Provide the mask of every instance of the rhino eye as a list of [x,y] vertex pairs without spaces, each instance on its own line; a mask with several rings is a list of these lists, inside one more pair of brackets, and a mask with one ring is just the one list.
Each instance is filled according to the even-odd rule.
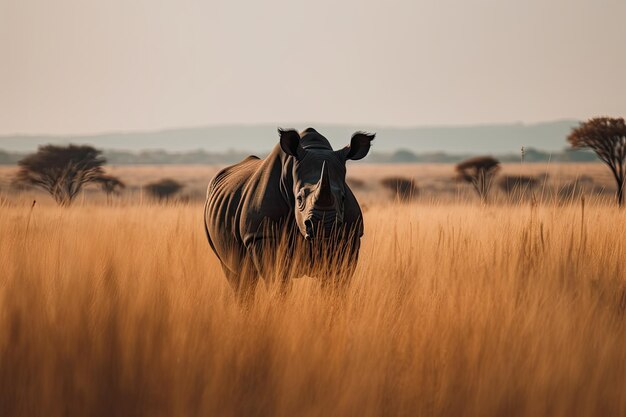
[[303,210],[304,208],[304,199],[302,195],[303,194],[298,194],[296,198],[297,204],[299,210]]

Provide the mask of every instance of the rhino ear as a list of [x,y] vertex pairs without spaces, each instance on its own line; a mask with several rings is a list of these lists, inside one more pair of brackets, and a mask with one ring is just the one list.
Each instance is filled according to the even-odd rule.
[[278,128],[278,132],[280,137],[280,145],[283,151],[287,154],[293,156],[297,159],[299,159],[304,155],[304,150],[300,143],[300,136],[297,131],[292,129],[284,130],[282,128]]
[[359,160],[365,157],[368,153],[371,146],[371,142],[375,139],[375,134],[371,134],[363,132],[357,132],[352,135],[350,145],[346,147],[341,151],[339,151],[343,153],[345,159]]

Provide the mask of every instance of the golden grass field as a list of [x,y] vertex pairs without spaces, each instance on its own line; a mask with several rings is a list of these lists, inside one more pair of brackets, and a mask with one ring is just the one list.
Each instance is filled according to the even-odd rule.
[[[469,193],[454,199],[423,198],[404,205],[368,191],[363,248],[353,283],[343,297],[329,296],[311,278],[300,278],[284,299],[260,288],[248,309],[238,305],[204,237],[201,201],[162,205],[123,196],[110,204],[86,197],[65,210],[51,205],[40,195],[33,209],[31,195],[4,199],[0,212],[0,416],[568,416],[626,416],[626,213],[602,195],[564,201],[547,197],[481,206]],[[389,167],[369,167],[354,171],[364,179],[385,175]],[[594,165],[583,172],[570,168],[569,177],[586,174],[605,179],[603,167]],[[146,173],[126,167],[127,183]],[[444,168],[425,167],[435,184]]]

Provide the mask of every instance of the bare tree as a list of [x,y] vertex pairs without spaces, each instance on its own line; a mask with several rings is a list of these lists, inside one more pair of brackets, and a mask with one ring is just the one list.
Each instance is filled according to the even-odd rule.
[[64,206],[70,205],[83,186],[89,183],[97,182],[104,174],[102,168],[106,161],[101,155],[101,151],[97,150],[90,146],[69,145],[65,146],[46,145],[40,147],[36,153],[27,156],[18,162],[19,168],[15,179],[16,183],[26,184],[40,188],[50,193],[58,204]]
[[597,117],[581,123],[578,127],[573,129],[567,139],[573,148],[591,148],[605,164],[608,165],[615,179],[617,188],[616,197],[618,206],[623,206],[623,195],[625,182],[626,148],[626,124],[623,118]]
[[456,170],[458,178],[471,184],[483,202],[487,201],[489,191],[491,187],[493,178],[500,168],[500,162],[494,158],[489,156],[480,156],[478,157],[470,158],[456,165]]
[[172,179],[165,178],[155,182],[147,184],[145,188],[148,193],[159,200],[167,200],[178,192],[183,188],[183,185],[176,181]]

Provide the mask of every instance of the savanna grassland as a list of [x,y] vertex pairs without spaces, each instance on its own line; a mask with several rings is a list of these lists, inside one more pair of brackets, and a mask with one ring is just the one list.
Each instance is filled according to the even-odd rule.
[[[166,175],[204,186],[211,167],[200,173],[180,168],[114,168],[129,185],[125,194],[108,201],[88,193],[68,208],[55,207],[42,195],[17,195],[3,194],[0,214],[0,416],[382,416],[626,416],[626,212],[614,207],[603,166],[556,166],[536,190],[510,199],[495,189],[491,204],[481,205],[466,185],[452,182],[450,166],[374,167],[349,167],[361,184],[354,191],[365,202],[365,230],[360,260],[352,285],[342,297],[326,293],[310,278],[298,278],[288,296],[281,297],[260,285],[253,303],[245,309],[238,305],[204,237],[201,202],[188,186],[189,198],[164,205],[144,199],[136,188],[146,179]],[[382,177],[397,173],[419,176],[420,197],[408,202],[399,202],[372,185]],[[585,174],[583,190],[561,193],[560,185],[576,182]],[[535,176],[544,173],[545,167],[527,167]],[[523,168],[504,166],[510,172]]]

